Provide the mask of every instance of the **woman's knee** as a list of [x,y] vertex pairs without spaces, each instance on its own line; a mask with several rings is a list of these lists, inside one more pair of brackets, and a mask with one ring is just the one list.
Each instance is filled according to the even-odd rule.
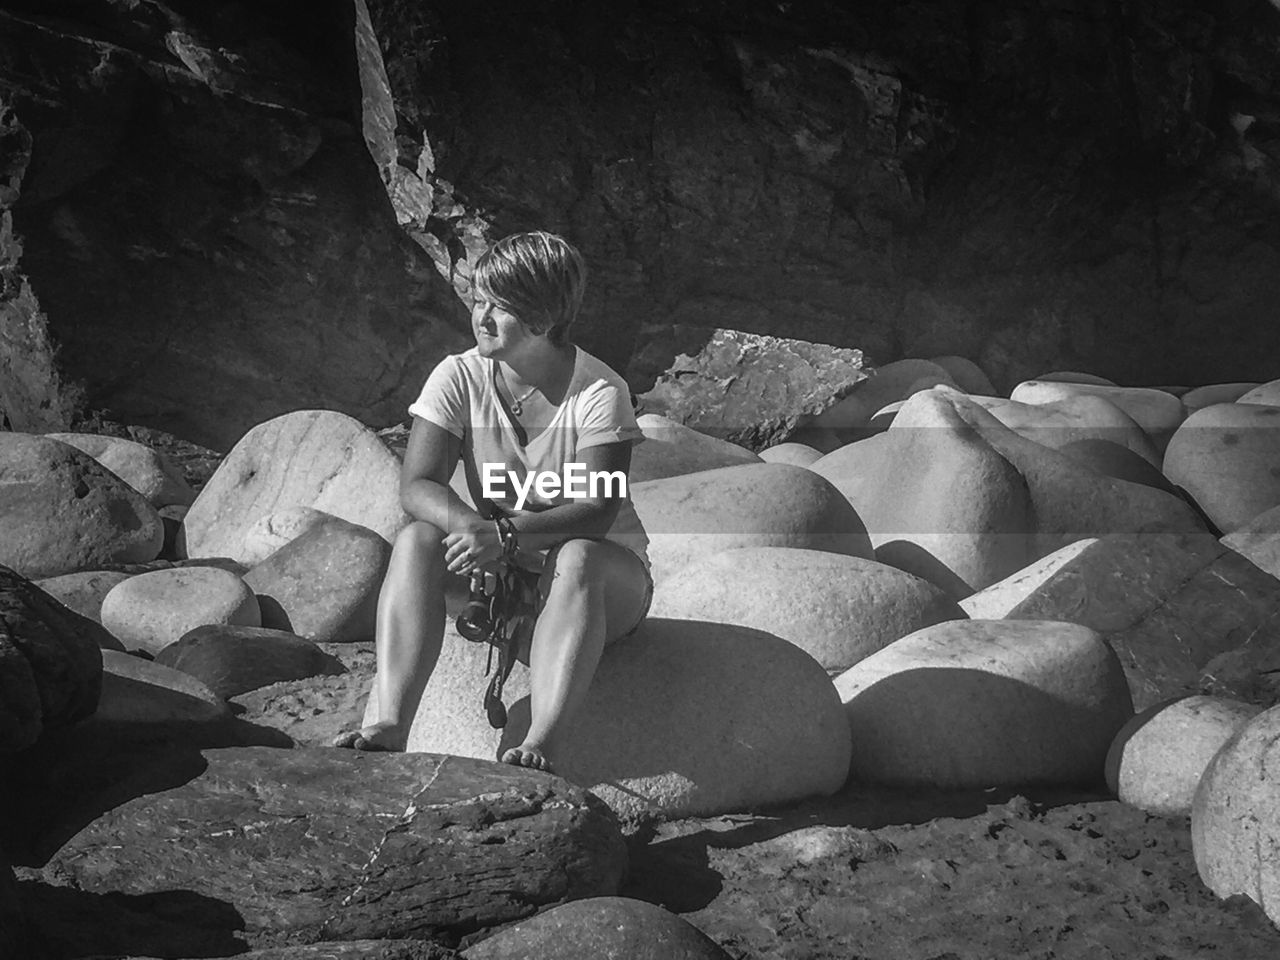
[[425,521],[412,521],[398,532],[394,540],[390,564],[395,567],[407,564],[419,565],[443,558],[442,543],[446,533],[435,525]]
[[605,572],[601,565],[602,559],[602,544],[597,541],[582,539],[572,539],[559,544],[550,556],[544,575],[544,581],[547,589],[555,582],[580,587],[588,585],[594,580],[599,581]]

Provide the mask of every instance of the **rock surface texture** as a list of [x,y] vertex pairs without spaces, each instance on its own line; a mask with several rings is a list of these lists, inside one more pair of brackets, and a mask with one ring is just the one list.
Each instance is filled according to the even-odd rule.
[[376,755],[326,749],[231,748],[204,752],[208,768],[187,784],[125,802],[83,829],[44,869],[46,880],[91,892],[150,896],[160,910],[166,909],[165,891],[188,891],[185,901],[168,903],[169,916],[214,939],[241,925],[248,944],[263,947],[328,940],[460,937],[528,916],[540,908],[580,897],[613,895],[626,868],[626,854],[616,821],[597,800],[559,779],[509,766],[431,755]]
[[158,557],[163,541],[163,525],[154,508],[139,494],[83,452],[56,441],[24,434],[0,432],[0,562],[31,578],[57,576],[113,562],[146,562]]
[[[355,43],[355,5],[272,0],[249,7],[232,3],[50,4],[17,0],[0,13],[0,88],[27,161],[8,171],[0,216],[21,253],[12,260],[23,285],[5,283],[0,338],[9,419],[21,430],[63,407],[110,408],[129,423],[146,423],[225,451],[251,424],[287,410],[326,404],[376,423],[399,419],[433,362],[464,343],[465,313],[423,253],[398,227],[364,140]],[[51,396],[41,376],[51,366],[71,382]],[[30,428],[66,429],[65,421]]]
[[1191,822],[1194,857],[1201,880],[1220,898],[1241,893],[1261,906],[1273,923],[1280,924],[1280,780],[1274,775],[1280,738],[1280,708],[1272,708],[1250,720],[1219,750],[1205,772],[1195,793]]
[[1261,2],[1227,7],[1190,0],[1113,9],[1078,0],[977,6],[931,1],[895,6],[655,1],[552,19],[529,10],[422,7],[397,0],[369,0],[379,62],[366,61],[366,91],[378,105],[374,147],[400,219],[463,291],[484,239],[539,224],[571,224],[595,271],[582,322],[584,345],[620,368],[635,343],[630,379],[636,392],[726,328],[862,349],[875,365],[902,358],[958,354],[975,359],[1001,390],[1052,368],[1093,370],[1125,384],[1274,378],[1264,359],[1278,352],[1271,307],[1280,294],[1275,197],[1258,189],[1277,180],[1276,134],[1267,118],[1280,97],[1274,72],[1275,9]]
[[1168,816],[1189,816],[1200,779],[1218,751],[1241,728],[1263,709],[1257,706],[1223,698],[1191,696],[1168,703],[1159,704],[1136,716],[1119,731],[1107,757],[1107,783],[1121,801],[1151,813]]
[[583,13],[370,1],[361,5],[269,0],[248,14],[242,4],[49,4],[16,0],[5,7],[7,129],[14,148],[3,200],[5,386],[11,423],[64,419],[79,397],[223,446],[263,417],[323,401],[376,424],[398,419],[432,362],[465,342],[465,315],[436,269],[469,295],[471,267],[488,240],[520,228],[549,227],[570,233],[589,255],[593,277],[580,325],[583,345],[630,375],[636,393],[726,329],[864,350],[873,361],[958,354],[975,359],[1001,389],[1051,367],[1097,369],[1123,382],[1271,379],[1277,282],[1274,42],[1278,32],[1273,5],[1179,0],[1115,10],[1082,0],[973,7],[932,0],[896,7],[654,0]]

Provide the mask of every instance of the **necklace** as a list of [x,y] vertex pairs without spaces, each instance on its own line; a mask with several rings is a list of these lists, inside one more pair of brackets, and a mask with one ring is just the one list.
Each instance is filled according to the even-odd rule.
[[523,396],[515,397],[515,391],[511,389],[510,385],[500,367],[499,371],[504,383],[507,387],[508,391],[513,397],[510,407],[512,413],[517,417],[522,415],[524,402],[528,400],[537,390],[536,386],[527,391]]

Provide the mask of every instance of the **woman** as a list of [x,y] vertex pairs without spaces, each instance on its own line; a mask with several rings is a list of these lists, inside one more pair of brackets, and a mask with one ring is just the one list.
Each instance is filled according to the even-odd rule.
[[[652,594],[644,532],[624,484],[584,484],[586,497],[553,492],[573,466],[581,476],[627,473],[633,443],[643,439],[630,406],[628,386],[610,367],[571,343],[567,335],[582,302],[586,268],[579,253],[561,237],[537,232],[507,236],[483,255],[474,268],[472,326],[476,347],[439,363],[410,410],[414,417],[401,474],[401,501],[413,521],[397,536],[379,600],[377,627],[378,720],[361,730],[341,735],[334,744],[362,749],[404,750],[411,722],[441,648],[446,607],[465,597],[469,576],[486,571],[503,553],[504,537],[513,536],[520,551],[546,554],[539,588],[543,598],[529,650],[531,723],[525,741],[504,753],[501,761],[548,771],[583,701],[605,645],[634,631],[645,617]],[[477,512],[448,486],[460,457]]]

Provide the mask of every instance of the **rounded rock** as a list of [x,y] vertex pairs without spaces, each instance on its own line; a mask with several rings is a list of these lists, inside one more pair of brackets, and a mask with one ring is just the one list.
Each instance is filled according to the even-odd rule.
[[815,448],[804,443],[790,442],[783,442],[761,451],[759,455],[760,459],[765,462],[790,464],[795,466],[806,467],[822,457],[823,453]]
[[643,901],[620,897],[596,897],[560,905],[510,926],[467,949],[463,955],[467,960],[604,960],[609,957],[630,960],[729,960],[729,955],[713,941],[690,923],[661,907]]
[[99,724],[150,724],[154,725],[221,722],[231,715],[227,704],[197,679],[183,672],[127,653],[105,650],[103,654],[103,673],[102,696],[91,722]]
[[1228,534],[1280,503],[1280,407],[1251,404],[1230,403],[1205,407],[1187,419],[1171,439],[1165,454],[1163,471],[1170,480],[1186,491],[1223,534]]
[[1103,781],[1105,757],[1116,733],[1134,713],[1120,662],[1098,633],[1085,627],[1054,621],[972,621],[945,622],[916,632],[861,661],[834,681],[845,707],[853,739],[851,778],[865,782],[958,789],[1041,784],[1091,784]]
[[399,462],[374,432],[350,416],[326,409],[291,412],[255,426],[235,445],[202,490],[183,521],[183,549],[186,557],[228,557],[244,562],[246,533],[262,518],[290,506],[309,506],[371,529],[389,541],[408,520],[399,503]]
[[275,683],[323,675],[336,675],[345,672],[341,663],[313,642],[287,632],[268,628],[228,625],[206,625],[194,629],[160,651],[153,662],[183,672],[199,680],[217,696],[226,699]]
[[[103,598],[118,584],[130,578],[132,574],[116,571],[98,570],[94,571],[84,571],[36,581],[38,586],[70,609],[100,624]],[[112,649],[124,649],[117,643]]]
[[139,494],[89,456],[64,443],[42,437],[0,431],[0,563],[31,579],[50,577],[112,563],[148,562],[158,556],[163,543],[164,529],[156,510]]
[[189,566],[159,570],[134,576],[114,587],[104,598],[101,612],[103,625],[129,649],[143,650],[153,655],[198,626],[213,624],[261,625],[260,610],[255,594],[238,575],[216,567]]
[[628,479],[632,483],[683,475],[723,467],[760,462],[760,457],[751,451],[732,442],[708,435],[671,419],[655,414],[644,414],[636,419],[646,441],[634,445]]
[[1269,406],[1280,406],[1280,378],[1253,387],[1237,398],[1235,402],[1243,404],[1253,404]]
[[808,468],[835,485],[865,522],[878,560],[934,583],[954,598],[961,598],[1022,568],[1028,561],[1028,535],[1031,524],[1027,486],[1013,466],[981,440],[943,396],[931,391],[918,394],[905,404],[888,432],[839,448]]
[[852,506],[831,483],[806,468],[774,463],[756,463],[637,483],[629,491],[649,539],[649,555],[655,582],[702,556],[742,546],[790,546],[871,558],[872,550],[865,526]]
[[1121,801],[1150,813],[1167,816],[1183,816],[1191,813],[1196,788],[1209,763],[1227,740],[1263,709],[1257,706],[1226,698],[1207,696],[1189,696],[1158,704],[1133,717],[1117,734],[1106,760],[1107,785]]
[[[632,637],[606,647],[563,752],[552,758],[556,774],[588,788],[622,816],[699,816],[754,809],[836,792],[845,782],[849,759],[849,729],[830,678],[814,659],[783,639],[747,628],[709,622],[652,618]],[[487,646],[465,641],[450,627],[412,724],[407,749],[492,760],[524,740],[530,717],[528,670],[518,663],[506,684],[507,726],[499,731],[491,728],[482,704]],[[371,692],[365,723],[377,716],[376,688]]]
[[1091,384],[1035,381],[1026,381],[1015,387],[1009,397],[1016,402],[1035,404],[1061,400],[1071,396],[1088,395],[1100,397],[1110,402],[1133,418],[1159,448],[1163,449],[1178,426],[1187,416],[1181,399],[1167,392],[1150,388],[1112,386]]
[[47,437],[73,446],[91,457],[122,480],[157,508],[175,505],[189,505],[195,500],[195,493],[180,470],[165,456],[149,446],[119,437],[90,434],[66,433],[50,433]]
[[968,393],[982,395],[993,395],[996,391],[989,377],[977,363],[965,357],[952,355],[947,355],[930,358],[929,362],[936,364],[944,370],[958,387]]
[[1241,894],[1258,903],[1273,923],[1280,924],[1280,780],[1274,773],[1280,765],[1280,707],[1272,707],[1249,720],[1215,755],[1200,780],[1194,797],[1191,818],[1192,851],[1200,879],[1220,898]]
[[272,554],[334,515],[305,506],[290,506],[258,519],[245,533],[242,562],[249,566],[253,566],[268,558]]
[[1230,383],[1207,385],[1194,388],[1184,393],[1181,397],[1188,416],[1205,407],[1223,403],[1237,402],[1243,395],[1260,384],[1256,382],[1235,382]]
[[779,547],[731,549],[699,560],[665,580],[655,591],[652,615],[735,624],[773,633],[806,651],[828,671],[842,671],[890,643],[917,630],[945,620],[964,619],[966,615],[940,588],[922,579],[876,561],[818,551]]

